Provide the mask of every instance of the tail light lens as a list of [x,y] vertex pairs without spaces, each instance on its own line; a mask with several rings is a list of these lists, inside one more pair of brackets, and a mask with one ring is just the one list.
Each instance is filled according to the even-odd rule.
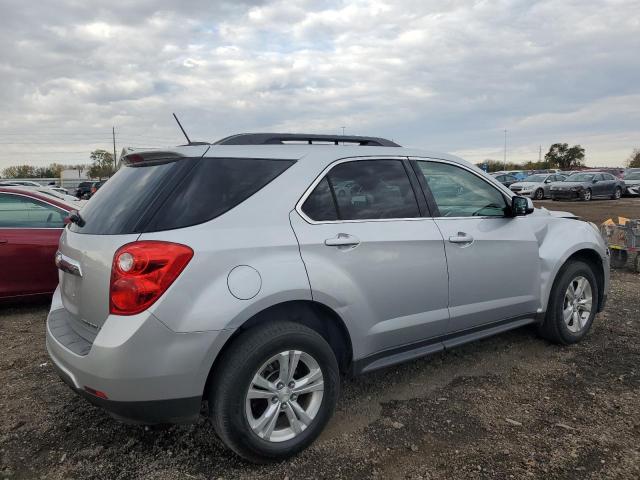
[[167,289],[181,273],[193,256],[193,250],[185,245],[160,241],[138,241],[123,246],[115,253],[111,272],[110,293],[110,313],[120,315],[132,315],[142,312],[154,303]]

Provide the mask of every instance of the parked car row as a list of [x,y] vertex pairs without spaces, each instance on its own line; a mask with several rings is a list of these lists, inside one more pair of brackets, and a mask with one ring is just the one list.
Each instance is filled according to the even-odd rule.
[[593,198],[605,198],[618,199],[625,194],[634,196],[640,194],[640,172],[633,172],[629,174],[622,180],[607,172],[593,171],[581,171],[566,176],[561,174],[538,174],[532,175],[520,182],[512,182],[508,175],[494,175],[494,178],[510,188],[516,194],[539,200],[550,198],[554,200],[580,200],[589,201]]

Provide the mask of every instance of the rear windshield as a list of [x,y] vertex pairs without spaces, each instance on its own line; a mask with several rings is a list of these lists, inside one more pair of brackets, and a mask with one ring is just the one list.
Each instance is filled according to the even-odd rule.
[[88,234],[125,234],[158,231],[185,227],[205,222],[222,214],[236,206],[261,189],[295,162],[287,160],[232,158],[181,158],[162,162],[133,164],[123,167],[97,191],[80,212],[85,226],[80,227],[75,223],[70,225],[71,231]]

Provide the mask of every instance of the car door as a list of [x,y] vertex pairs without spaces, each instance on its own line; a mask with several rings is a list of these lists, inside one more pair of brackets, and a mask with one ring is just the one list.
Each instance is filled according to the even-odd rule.
[[591,187],[593,196],[601,196],[605,195],[607,190],[606,183],[602,174],[595,174],[592,183]]
[[[449,279],[449,306],[451,330],[457,332],[497,322],[535,317],[538,308],[540,295],[540,272],[538,244],[527,217],[511,217],[507,215],[507,196],[471,168],[456,163],[439,160],[415,159],[414,166],[429,201],[434,220],[444,237]],[[446,178],[460,186],[455,194],[431,186],[440,184],[440,178]]]
[[612,196],[614,194],[617,184],[617,180],[613,175],[608,173],[602,174],[603,180],[602,182],[603,186],[603,190],[602,195]]
[[64,218],[67,214],[64,210],[27,196],[5,192],[0,194],[0,261],[2,265],[2,275],[0,275],[0,297],[9,297],[53,292],[58,282],[57,270],[54,261],[55,254],[60,236],[64,227]]
[[[406,347],[422,340],[440,336],[448,331],[448,285],[444,242],[436,224],[428,215],[424,197],[415,195],[420,188],[406,159],[388,158],[363,159],[342,160],[333,164],[316,180],[291,214],[291,223],[300,245],[300,252],[308,273],[313,299],[331,307],[339,313],[350,331],[356,359],[396,347]],[[344,194],[336,195],[336,186],[356,185],[349,189],[340,189]]]

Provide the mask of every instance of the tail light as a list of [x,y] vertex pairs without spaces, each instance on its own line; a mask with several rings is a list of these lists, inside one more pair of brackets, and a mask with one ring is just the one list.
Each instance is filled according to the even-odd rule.
[[154,303],[167,289],[181,273],[193,256],[193,250],[185,245],[160,241],[138,241],[123,246],[115,253],[111,272],[110,293],[110,313],[120,315],[132,315],[142,312]]
[[91,187],[91,193],[94,194],[97,190],[97,188],[95,187]]

